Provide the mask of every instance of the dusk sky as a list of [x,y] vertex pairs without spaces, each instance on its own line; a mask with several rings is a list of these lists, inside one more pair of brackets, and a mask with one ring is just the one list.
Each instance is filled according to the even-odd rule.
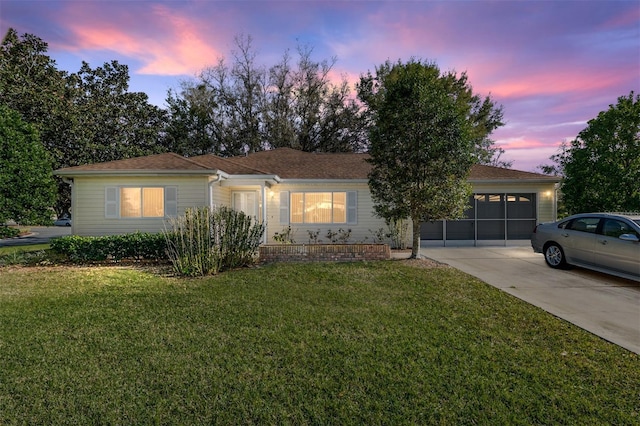
[[389,59],[406,61],[412,57],[436,62],[442,70],[466,71],[475,93],[491,96],[499,104],[503,105],[506,124],[491,136],[506,152],[502,159],[514,161],[513,168],[532,171],[556,152],[561,142],[574,139],[587,122],[631,91],[640,92],[640,1],[354,1],[222,1],[208,0],[186,1],[108,1],[0,0],[0,38],[11,26],[21,34],[34,34],[49,43],[49,53],[60,70],[77,73],[84,59],[93,69],[113,59],[128,65],[131,77],[130,90],[146,92],[153,103],[163,108],[168,88],[179,89],[179,82],[195,75],[206,66],[214,65],[220,57],[230,58],[234,37],[245,34],[253,37],[259,64],[273,66],[289,48],[293,53],[299,43],[312,47],[314,60],[336,58],[335,79],[344,74],[353,85],[362,74]]

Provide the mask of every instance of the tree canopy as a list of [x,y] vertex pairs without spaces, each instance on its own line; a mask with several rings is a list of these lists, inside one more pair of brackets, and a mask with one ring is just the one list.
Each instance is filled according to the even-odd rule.
[[419,254],[420,222],[460,218],[464,212],[470,191],[467,179],[472,165],[478,161],[477,155],[478,143],[487,139],[490,132],[500,124],[501,109],[496,107],[489,97],[482,99],[473,93],[464,73],[459,76],[452,72],[442,73],[435,63],[412,60],[406,63],[397,62],[393,64],[388,61],[376,69],[375,76],[369,73],[361,77],[358,87],[358,96],[368,107],[370,154],[373,168],[368,179],[377,214],[390,221],[409,217],[413,222],[413,258]]
[[551,157],[557,165],[542,168],[548,171],[553,170],[563,175],[561,190],[565,206],[569,214],[599,211],[640,211],[640,96],[631,91],[629,95],[619,97],[616,105],[610,105],[608,110],[600,112],[596,118],[588,121],[587,127],[578,134],[577,138],[561,147],[561,152]]
[[40,141],[36,128],[22,120],[20,114],[4,105],[0,104],[0,223],[4,223],[10,219],[22,224],[46,224],[51,222],[52,213],[51,208],[55,198],[55,185],[53,179],[50,158]]
[[[145,93],[129,91],[129,71],[126,65],[112,61],[95,68],[84,62],[76,74],[59,71],[55,62],[47,54],[47,43],[32,34],[18,35],[14,29],[9,29],[0,46],[0,102],[19,113],[24,121],[33,125],[39,133],[41,142],[50,155],[53,169],[170,151],[188,156],[209,153],[227,156],[280,147],[289,147],[310,152],[360,152],[368,150],[370,142],[367,128],[382,111],[377,110],[385,98],[385,85],[395,79],[390,62],[380,67],[375,78],[369,74],[357,84],[360,101],[354,99],[345,77],[337,82],[335,75],[336,58],[315,60],[312,47],[298,45],[296,58],[286,51],[279,62],[271,66],[259,65],[251,37],[238,36],[230,62],[220,58],[217,64],[205,69],[195,79],[184,81],[179,92],[168,91],[166,111],[150,104]],[[502,111],[488,98],[482,98],[472,93],[464,73],[459,77],[452,73],[441,75],[435,66],[420,64],[436,73],[434,80],[447,89],[457,104],[464,105],[465,137],[473,146],[473,157],[481,163],[509,166],[498,158],[502,152],[487,136],[502,123]],[[54,207],[59,215],[69,212],[70,204],[70,187],[57,178],[59,195]],[[438,134],[435,118],[429,130],[430,138]],[[448,100],[438,98],[435,105]]]
[[[161,137],[165,124],[165,111],[149,104],[147,94],[139,92],[129,92],[128,66],[112,61],[94,69],[84,62],[78,72],[71,74],[57,70],[57,65],[47,54],[48,44],[30,33],[19,37],[14,29],[9,29],[0,46],[0,102],[18,112],[25,121],[33,125],[38,131],[43,145],[49,154],[54,169],[70,166],[132,157],[165,151]],[[59,195],[54,206],[59,215],[70,212],[70,188],[57,178]]]
[[184,155],[211,153],[224,156],[230,156],[280,147],[289,147],[309,152],[341,152],[360,151],[366,148],[366,136],[363,130],[360,108],[352,97],[346,79],[336,84],[330,78],[336,59],[317,61],[312,58],[313,49],[299,45],[295,64],[287,50],[279,62],[269,67],[258,63],[252,38],[239,36],[230,63],[223,58],[215,65],[204,69],[197,78],[183,82],[181,93],[169,92],[167,99],[169,119],[166,144],[171,150]]

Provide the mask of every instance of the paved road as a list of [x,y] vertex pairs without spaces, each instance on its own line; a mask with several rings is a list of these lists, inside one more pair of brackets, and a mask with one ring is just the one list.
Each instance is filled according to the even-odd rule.
[[640,283],[578,268],[565,271],[552,269],[546,266],[542,255],[534,253],[529,245],[513,247],[425,247],[421,248],[421,255],[453,266],[529,303],[539,307],[592,333],[636,353],[640,354]]
[[45,244],[49,242],[50,238],[71,234],[71,227],[31,227],[32,234],[28,236],[18,238],[6,239],[0,239],[0,247],[5,246],[33,245],[34,244]]

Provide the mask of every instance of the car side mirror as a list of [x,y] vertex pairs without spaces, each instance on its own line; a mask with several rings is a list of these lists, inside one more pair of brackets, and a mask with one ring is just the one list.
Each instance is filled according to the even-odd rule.
[[619,240],[620,239],[624,241],[637,242],[639,242],[640,240],[636,235],[627,233],[619,236]]

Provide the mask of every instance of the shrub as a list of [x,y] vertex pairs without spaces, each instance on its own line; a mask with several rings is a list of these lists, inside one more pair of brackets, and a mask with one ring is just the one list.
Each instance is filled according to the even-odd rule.
[[201,276],[215,274],[223,270],[243,266],[252,262],[259,245],[265,229],[263,224],[254,222],[251,217],[227,207],[212,208],[202,207],[186,210],[185,215],[173,219],[170,224],[171,228],[165,232],[168,257],[177,273],[188,276]]
[[18,236],[20,232],[19,229],[6,226],[0,226],[0,239],[7,238],[12,238]]
[[279,232],[274,233],[273,240],[276,242],[284,244],[295,244],[295,240],[293,240],[293,236],[294,232],[291,227],[292,226],[288,226],[284,228],[283,228],[281,232],[277,233]]
[[408,222],[402,218],[398,220],[387,221],[387,225],[389,230],[389,234],[388,234],[391,239],[391,247],[397,249],[406,249],[407,245],[406,243],[408,234]]
[[83,236],[67,236],[51,239],[50,246],[54,252],[67,256],[70,261],[79,263],[104,261],[108,259],[119,261],[124,259],[141,260],[160,260],[167,259],[166,250],[166,241],[162,233],[153,234],[137,232],[130,234],[97,237]]
[[307,230],[307,232],[309,236],[309,244],[316,244],[319,242],[318,238],[321,231],[319,229],[316,231]]

